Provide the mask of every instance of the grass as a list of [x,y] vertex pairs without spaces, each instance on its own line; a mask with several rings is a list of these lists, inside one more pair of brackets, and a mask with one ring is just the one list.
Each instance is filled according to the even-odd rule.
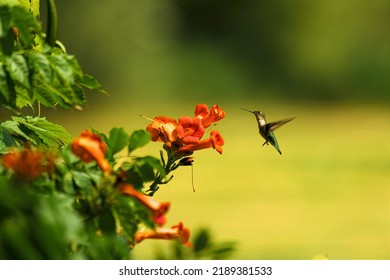
[[[272,146],[260,146],[263,142],[258,133],[254,117],[250,114],[240,110],[240,106],[257,109],[253,102],[235,103],[220,104],[227,112],[227,118],[216,127],[226,139],[222,157],[213,150],[195,152],[194,176],[196,192],[192,192],[190,167],[184,167],[177,170],[171,183],[162,187],[155,197],[172,203],[167,226],[183,221],[185,225],[195,230],[200,227],[208,227],[217,241],[237,241],[237,250],[232,258],[239,259],[311,259],[318,255],[325,255],[332,259],[390,259],[390,214],[389,201],[390,197],[389,156],[389,108],[375,105],[333,106],[308,105],[304,106],[275,104],[270,108],[263,108],[269,121],[297,115],[295,120],[276,131],[282,153],[281,157]],[[115,109],[99,110],[99,115],[80,113],[57,119],[54,115],[51,120],[61,123],[75,133],[90,126],[106,132],[113,126],[123,126],[129,131],[145,127],[148,122],[138,117],[140,112],[148,116],[163,115],[178,117],[184,114],[192,114],[194,104],[159,106],[118,104]],[[154,258],[156,248],[165,247],[168,241],[144,241],[134,249],[135,258],[145,259]],[[158,156],[161,143],[152,143],[139,152]]]

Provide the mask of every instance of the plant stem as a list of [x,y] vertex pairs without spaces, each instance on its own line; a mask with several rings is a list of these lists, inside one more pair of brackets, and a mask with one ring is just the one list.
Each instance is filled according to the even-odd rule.
[[58,23],[57,12],[54,0],[47,0],[47,23],[46,42],[52,47],[54,47],[57,39],[57,29]]

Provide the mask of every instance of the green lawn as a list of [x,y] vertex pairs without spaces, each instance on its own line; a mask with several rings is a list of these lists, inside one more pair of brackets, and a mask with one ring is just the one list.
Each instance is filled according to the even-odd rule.
[[[168,227],[182,220],[185,225],[195,230],[201,227],[208,227],[218,241],[237,241],[237,250],[232,258],[239,259],[311,259],[318,255],[326,255],[331,259],[390,259],[390,224],[389,193],[390,183],[389,108],[377,106],[320,106],[316,105],[292,106],[274,104],[269,108],[256,107],[257,102],[219,104],[227,111],[227,117],[217,125],[225,140],[223,156],[211,150],[195,152],[194,176],[196,192],[192,192],[190,167],[184,167],[177,170],[171,183],[164,187],[155,195],[159,200],[172,202],[168,218]],[[74,132],[90,126],[105,131],[114,126],[124,126],[128,131],[145,127],[149,122],[138,117],[140,112],[149,116],[162,115],[177,117],[187,113],[192,116],[194,104],[165,107],[160,106],[152,108],[144,105],[120,105],[114,110],[99,111],[99,117],[84,113],[59,121],[67,127],[71,126]],[[273,147],[262,144],[253,115],[240,110],[241,106],[253,109],[264,109],[270,121],[297,115],[295,120],[276,131],[283,156],[279,155]],[[144,241],[135,248],[135,258],[153,258],[156,248],[168,243],[164,241]],[[153,143],[140,152],[157,156],[161,143]]]

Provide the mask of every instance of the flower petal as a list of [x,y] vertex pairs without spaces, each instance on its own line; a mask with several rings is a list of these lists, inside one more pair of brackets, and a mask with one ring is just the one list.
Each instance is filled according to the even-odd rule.
[[151,140],[154,141],[161,141],[165,143],[168,142],[174,142],[176,139],[176,130],[177,124],[176,120],[175,120],[171,118],[160,116],[154,118],[152,123],[148,125],[146,129],[151,135]]
[[184,144],[194,144],[198,143],[203,136],[205,132],[200,120],[196,117],[192,118],[187,116],[184,116],[179,119],[177,130],[177,136],[181,143]]
[[212,110],[208,110],[207,105],[203,104],[198,104],[195,110],[195,116],[199,119],[200,119],[204,128],[208,127],[212,124],[224,118],[226,115],[225,111],[224,111],[217,105],[213,105],[211,109]]
[[146,239],[164,239],[168,240],[175,239],[179,241],[184,245],[189,247],[192,248],[192,245],[190,241],[189,242],[190,236],[190,231],[188,228],[184,227],[183,223],[180,222],[179,224],[174,226],[170,228],[158,228],[155,230],[141,231],[136,233],[135,238],[136,242],[138,243]]
[[73,153],[79,157],[82,161],[87,163],[95,160],[102,170],[107,173],[111,172],[111,167],[107,160],[105,159],[105,155],[107,148],[106,144],[102,140],[100,136],[93,133],[89,131],[85,131],[80,134],[80,136],[73,140],[71,146]]
[[131,184],[125,183],[120,183],[118,186],[118,191],[123,194],[129,196],[131,196],[135,198],[147,208],[152,212],[152,218],[156,223],[157,224],[161,226],[162,225],[166,222],[165,214],[166,214],[170,207],[170,202],[159,202],[159,201],[136,190]]

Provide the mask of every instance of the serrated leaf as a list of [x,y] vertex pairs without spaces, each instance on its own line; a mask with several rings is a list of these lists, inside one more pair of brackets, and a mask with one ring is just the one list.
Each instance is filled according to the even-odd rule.
[[10,132],[22,137],[28,141],[29,141],[35,145],[37,144],[37,143],[34,138],[23,132],[19,126],[19,122],[12,120],[11,121],[7,121],[2,123],[1,126],[6,129],[10,131]]
[[32,97],[30,96],[29,92],[26,88],[19,86],[16,85],[15,87],[16,95],[16,101],[15,103],[18,108],[23,108],[28,106],[32,107],[33,103]]
[[150,140],[151,138],[150,133],[145,130],[139,129],[141,130],[137,130],[132,133],[129,139],[128,152],[130,153],[136,149],[142,147],[147,144]]
[[65,109],[72,107],[72,102],[67,95],[68,95],[70,91],[66,89],[63,88],[62,85],[57,85],[59,86],[55,87],[50,83],[44,83],[43,81],[39,81],[41,82],[40,84],[35,86],[33,92],[34,96],[38,101],[42,102],[43,105],[53,107],[57,105],[62,108],[67,108]]
[[58,54],[60,55],[52,55],[48,57],[49,60],[51,64],[51,66],[54,71],[65,85],[69,85],[74,84],[74,74],[73,70],[72,65],[69,64],[67,58],[66,60],[66,55],[62,54]]
[[62,126],[52,123],[48,121],[44,118],[32,117],[20,118],[22,117],[12,117],[13,120],[18,122],[24,125],[38,136],[43,142],[47,146],[51,148],[58,148],[64,145],[64,144],[68,144],[71,140],[71,136],[69,134]]
[[83,88],[77,85],[73,85],[72,87],[73,95],[73,101],[74,105],[84,105],[88,102],[87,101]]
[[30,9],[34,17],[38,18],[40,14],[40,0],[28,0],[31,2]]
[[96,78],[90,75],[86,74],[83,74],[79,82],[79,84],[91,90],[97,90],[102,93],[107,94],[107,93],[103,88],[101,84],[96,80]]
[[19,54],[12,54],[11,57],[7,57],[6,60],[7,65],[7,69],[11,76],[12,80],[19,84],[25,88],[29,89],[30,88],[29,77],[29,73],[27,64],[26,60],[24,56]]
[[50,91],[57,97],[57,101],[60,107],[61,106],[63,108],[70,108],[72,104],[71,95],[71,90],[68,90],[70,89],[59,84],[55,87],[54,88],[52,84],[45,84],[46,88]]
[[81,76],[82,78],[83,74],[80,66],[77,59],[76,60],[75,56],[67,54],[63,54],[62,56],[64,57],[70,67],[72,68],[73,74],[76,78],[76,76],[80,78]]
[[16,146],[16,142],[15,141],[12,137],[9,131],[0,126],[0,143],[4,144],[6,148],[7,147]]
[[29,52],[28,55],[29,64],[30,68],[34,69],[43,79],[43,80],[47,82],[51,82],[53,77],[52,72],[52,70],[50,66],[50,62],[46,55],[43,54],[38,52]]
[[43,85],[41,86],[36,86],[34,89],[34,95],[37,100],[43,105],[49,107],[54,107],[58,101],[58,99],[54,92],[52,91],[50,91],[50,87],[46,87]]
[[120,151],[124,148],[126,147],[128,139],[128,135],[123,128],[113,128],[109,133],[108,143],[107,143],[113,155]]

